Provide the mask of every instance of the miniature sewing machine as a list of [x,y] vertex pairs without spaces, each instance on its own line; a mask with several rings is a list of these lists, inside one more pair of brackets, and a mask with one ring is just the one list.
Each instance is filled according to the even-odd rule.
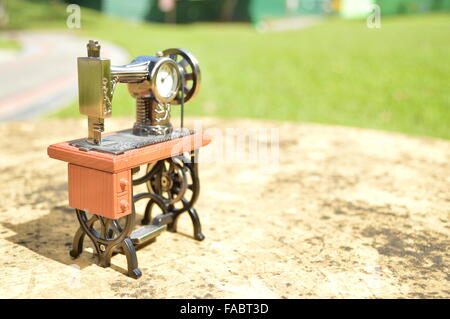
[[[100,58],[100,46],[97,41],[90,40],[87,46],[88,57],[78,57],[79,110],[88,117],[88,138],[54,144],[48,147],[48,155],[52,158],[68,162],[68,180],[69,206],[75,209],[80,226],[74,237],[73,246],[70,254],[74,259],[83,252],[83,240],[87,234],[94,244],[100,267],[110,267],[112,254],[121,253],[126,255],[129,276],[137,279],[141,276],[135,250],[154,240],[164,230],[175,232],[177,228],[177,218],[186,211],[192,220],[195,240],[204,240],[198,214],[193,207],[199,194],[198,159],[199,148],[208,144],[211,140],[207,135],[183,128],[183,104],[194,98],[200,88],[200,70],[197,60],[187,51],[180,49],[168,49],[153,56],[139,56],[128,65],[112,66],[109,59]],[[111,116],[113,92],[117,83],[126,83],[132,97],[136,99],[136,121],[131,129],[103,134],[105,118]],[[171,105],[181,105],[181,128],[174,128],[170,121]],[[140,200],[147,203],[143,212],[142,227],[135,226],[135,204]],[[146,191],[134,195],[133,189],[142,184]]]

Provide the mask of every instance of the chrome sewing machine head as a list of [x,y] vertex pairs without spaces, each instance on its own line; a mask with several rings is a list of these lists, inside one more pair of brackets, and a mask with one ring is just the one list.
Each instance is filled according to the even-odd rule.
[[[79,103],[80,113],[88,116],[88,137],[85,142],[93,146],[102,146],[102,138],[101,134],[104,130],[104,119],[112,115],[112,101],[114,89],[117,83],[127,83],[130,94],[136,99],[136,121],[130,134],[141,137],[150,137],[166,135],[172,133],[173,129],[170,120],[171,105],[180,104],[182,108],[181,116],[183,117],[183,105],[196,95],[200,87],[201,76],[198,61],[187,51],[180,49],[169,49],[157,52],[155,56],[140,56],[136,58],[129,64],[122,66],[111,66],[110,59],[100,58],[100,47],[99,42],[91,39],[87,45],[88,57],[78,57],[78,71]],[[116,153],[125,147],[110,147]],[[79,142],[77,146],[87,148]],[[122,137],[118,141],[124,141]]]

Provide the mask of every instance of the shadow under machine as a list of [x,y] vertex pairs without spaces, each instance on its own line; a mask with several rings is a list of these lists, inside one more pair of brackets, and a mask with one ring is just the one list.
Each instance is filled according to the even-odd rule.
[[[68,162],[68,178],[69,206],[75,209],[80,226],[74,237],[73,245],[70,255],[75,258],[82,253],[84,237],[88,236],[94,244],[99,264],[104,267],[110,266],[112,256],[117,253],[126,254],[129,276],[138,279],[141,275],[137,260],[136,249],[154,240],[163,230],[176,231],[178,217],[185,212],[191,217],[196,241],[204,239],[198,214],[194,206],[199,194],[198,159],[199,149],[210,142],[210,138],[201,132],[183,128],[183,116],[184,104],[194,98],[200,88],[200,70],[198,62],[193,55],[183,49],[169,49],[157,52],[155,56],[139,56],[129,64],[122,66],[112,66],[110,60],[100,57],[100,44],[92,39],[87,45],[88,56],[78,58],[79,112],[88,116],[88,138],[49,145],[47,154],[52,158]],[[130,94],[136,101],[136,121],[131,129],[104,134],[104,119],[111,116],[113,92],[117,83],[126,83]],[[172,105],[181,105],[181,126],[175,129],[170,120]],[[146,202],[140,227],[135,226],[135,204],[140,201]],[[139,185],[145,185],[145,191],[134,194]]]

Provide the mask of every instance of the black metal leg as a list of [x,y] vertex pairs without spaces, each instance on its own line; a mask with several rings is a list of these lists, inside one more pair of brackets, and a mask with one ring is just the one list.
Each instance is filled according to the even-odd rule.
[[[92,218],[88,220],[79,215],[79,211],[77,209],[77,216],[80,223],[80,226],[74,236],[72,249],[70,252],[70,256],[74,258],[76,258],[82,253],[84,240],[86,233],[85,229],[91,229],[93,224],[95,223],[97,219],[96,218]],[[86,227],[82,227],[82,222],[84,223]]]
[[128,272],[128,276],[133,277],[131,278],[137,279],[142,276],[142,273],[138,267],[138,262],[135,248],[130,238],[125,238],[121,245],[126,256],[127,260]]
[[199,241],[201,241],[205,239],[205,237],[202,232],[201,229],[201,225],[199,217],[197,212],[194,208],[190,208],[188,212],[190,217],[193,224],[193,226],[194,238]]
[[112,254],[116,245],[105,248],[101,248],[105,246],[103,246],[100,244],[101,249],[105,249],[105,251],[100,250],[98,253],[98,265],[104,268],[112,266],[111,265],[111,260]]
[[[195,208],[191,208],[187,211],[191,219],[193,226],[193,236],[195,240],[201,241],[205,239],[205,237],[201,229],[201,224],[199,216]],[[176,232],[177,230],[177,224],[179,216],[183,213],[179,213],[177,214],[176,214],[171,223],[167,225],[167,230],[171,232]]]
[[81,227],[80,226],[74,236],[72,249],[69,254],[70,254],[71,257],[76,258],[82,253],[83,249],[83,245],[85,234],[85,233]]
[[173,221],[169,224],[167,226],[167,230],[171,232],[176,232],[177,230],[177,224],[178,218],[180,214],[178,214],[174,216]]

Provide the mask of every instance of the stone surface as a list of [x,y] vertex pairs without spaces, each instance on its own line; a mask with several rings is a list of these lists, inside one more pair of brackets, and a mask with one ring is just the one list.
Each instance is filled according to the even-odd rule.
[[[138,251],[139,262],[143,275],[138,281],[125,276],[126,259],[121,255],[113,256],[111,269],[98,267],[88,240],[86,250],[78,259],[72,260],[68,255],[77,223],[73,210],[67,207],[67,164],[47,158],[46,147],[50,144],[80,137],[87,132],[85,119],[57,121],[53,120],[6,123],[0,125],[1,139],[0,166],[2,185],[0,192],[0,298],[300,298],[404,298],[450,298],[449,269],[450,160],[450,141],[411,137],[398,134],[351,128],[310,124],[292,124],[260,121],[203,119],[204,128],[214,128],[215,141],[201,151],[200,173],[202,188],[197,208],[200,214],[206,239],[201,243],[190,239],[192,229],[187,215],[181,218],[180,234],[165,232],[152,244]],[[230,148],[232,137],[225,128],[276,128],[279,135],[279,150],[259,163],[233,157]],[[106,120],[107,130],[128,128],[134,119],[113,119]],[[267,145],[267,140],[260,134],[259,147]],[[187,126],[194,127],[192,118]]]

